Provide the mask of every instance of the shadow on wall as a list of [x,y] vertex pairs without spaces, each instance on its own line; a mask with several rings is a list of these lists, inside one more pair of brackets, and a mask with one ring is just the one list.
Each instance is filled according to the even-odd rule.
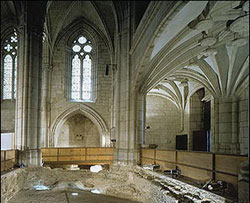
[[63,124],[61,128],[58,132],[58,135],[54,136],[58,138],[56,147],[100,147],[100,135],[97,127],[90,119],[85,116],[81,114],[76,114],[66,120]]
[[179,109],[170,101],[164,98],[158,96],[148,95],[147,94],[146,119],[146,126],[150,126],[150,129],[147,129],[145,134],[145,144],[156,144],[158,145],[158,149],[160,148],[175,149],[175,136],[179,133],[181,126],[181,115]]

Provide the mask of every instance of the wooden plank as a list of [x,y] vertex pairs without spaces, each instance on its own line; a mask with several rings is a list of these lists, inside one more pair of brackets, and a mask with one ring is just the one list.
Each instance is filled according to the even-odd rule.
[[177,163],[184,164],[191,166],[198,167],[206,169],[208,169],[212,170],[212,154],[210,153],[202,153],[184,152],[178,151],[177,154]]
[[84,161],[85,160],[85,156],[71,156],[71,161]]
[[237,176],[233,176],[221,173],[218,173],[217,171],[216,176],[216,180],[220,180],[225,181],[232,184],[235,190],[237,191],[238,189],[238,178]]
[[142,149],[142,157],[146,158],[150,158],[154,159],[154,149]]
[[141,164],[143,165],[150,164],[154,164],[154,160],[152,159],[150,159],[142,157],[141,160]]
[[105,165],[110,164],[110,165],[114,163],[111,161],[59,161],[61,162],[55,161],[53,162],[52,160],[51,162],[47,162],[44,164],[49,165],[98,165],[96,164],[101,165]]
[[113,160],[113,156],[98,156],[98,158],[97,156],[98,160],[106,160],[110,161]]
[[66,148],[68,149],[64,148],[59,148],[59,152],[58,156],[60,157],[61,156],[70,156],[71,152],[71,148]]
[[5,157],[4,158],[5,151],[1,150],[1,161],[4,161]]
[[178,167],[181,171],[181,175],[192,179],[204,182],[207,181],[212,178],[212,172],[210,171],[195,168],[181,165],[177,164]]
[[85,149],[79,148],[75,148],[77,149],[72,148],[70,151],[70,155],[73,156],[78,156],[85,155]]
[[5,169],[5,161],[1,161],[1,171],[2,173]]
[[173,163],[172,163],[161,161],[156,160],[156,164],[160,165],[160,169],[161,171],[175,169],[176,167],[177,166]]
[[246,156],[242,156],[226,155],[216,154],[215,157],[215,170],[217,171],[224,172],[236,175],[239,173],[240,167],[240,163],[246,160],[247,160],[247,158]]
[[87,155],[97,155],[99,151],[99,148],[87,148]]
[[43,161],[45,162],[50,161],[57,161],[57,157],[43,157]]
[[156,159],[159,160],[166,161],[175,162],[175,153],[176,155],[175,151],[161,150],[156,150]]
[[58,159],[58,161],[71,161],[71,157],[69,156],[59,156]]
[[86,160],[98,160],[98,156],[92,155],[94,156],[86,156]]
[[42,155],[43,157],[48,156],[57,156],[57,149],[55,148],[47,149],[43,149],[42,147],[41,152],[42,150]]
[[114,151],[114,149],[112,148],[99,148],[98,153],[98,154],[103,155],[113,155]]
[[6,150],[6,155],[5,160],[15,159],[15,150],[8,150],[7,152]]
[[[86,161],[90,163],[94,163],[92,162],[99,163],[103,162],[105,163],[112,164],[113,162],[113,155],[114,149],[112,148],[104,148],[93,147],[89,148],[50,148],[42,149],[43,153],[43,158],[44,162],[48,163],[57,162],[60,164],[67,162],[67,164],[79,163],[86,162],[83,164],[87,165]],[[57,153],[58,155],[58,160],[57,157]]]
[[6,160],[5,163],[5,169],[3,170],[8,170],[14,167],[15,163],[15,159],[9,159],[11,160]]

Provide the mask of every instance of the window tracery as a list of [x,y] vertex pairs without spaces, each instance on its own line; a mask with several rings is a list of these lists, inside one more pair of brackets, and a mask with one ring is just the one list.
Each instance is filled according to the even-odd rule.
[[72,49],[73,54],[72,58],[71,77],[71,99],[74,100],[91,100],[92,98],[92,46],[91,41],[90,41],[86,38],[84,36],[80,36],[73,42]]
[[18,47],[17,45],[18,41],[17,34],[15,31],[7,40],[6,38],[3,48],[3,74],[3,80],[2,84],[3,96],[3,100],[10,99],[16,99],[16,90],[17,66],[17,51]]

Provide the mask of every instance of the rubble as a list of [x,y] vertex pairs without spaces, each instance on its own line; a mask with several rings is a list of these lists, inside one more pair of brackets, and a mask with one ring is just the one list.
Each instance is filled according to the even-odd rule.
[[134,201],[149,203],[170,202],[195,202],[199,203],[211,202],[209,203],[231,202],[217,195],[182,182],[162,174],[136,166],[132,166],[112,165],[109,170],[102,170],[97,173],[94,173],[88,170],[73,170],[54,169],[39,167],[29,167],[21,169],[21,168],[1,176],[1,199],[3,203],[7,203],[12,197],[20,191],[34,190],[34,186],[41,184],[51,189],[48,191],[73,190],[86,191],[127,199]]

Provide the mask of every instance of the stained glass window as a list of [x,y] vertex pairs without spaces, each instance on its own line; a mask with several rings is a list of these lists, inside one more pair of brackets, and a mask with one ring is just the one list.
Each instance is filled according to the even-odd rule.
[[11,56],[10,55],[6,55],[8,56],[5,56],[4,61],[4,71],[3,78],[4,76],[3,85],[3,99],[11,99],[12,97],[12,76],[13,64],[13,60]]
[[92,64],[91,55],[92,47],[91,43],[86,37],[82,36],[79,36],[74,42],[72,46],[73,58],[72,57],[71,88],[71,99],[76,100],[91,100],[92,94]]
[[17,81],[16,83],[17,73],[17,48],[18,50],[17,44],[18,40],[16,32],[14,32],[7,40],[6,38],[3,48],[3,99],[15,99],[16,97],[16,87]]

